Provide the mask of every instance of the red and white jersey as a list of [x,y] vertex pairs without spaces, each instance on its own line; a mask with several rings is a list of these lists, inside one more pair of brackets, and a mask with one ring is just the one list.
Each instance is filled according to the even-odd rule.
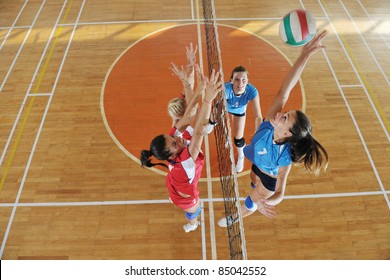
[[[183,209],[187,209],[191,207],[196,204],[199,199],[199,191],[197,185],[200,178],[201,174],[204,164],[204,154],[200,152],[198,158],[194,161],[190,156],[188,147],[183,150],[183,151],[180,155],[173,160],[169,160],[169,168],[170,170],[166,178],[166,185],[168,189],[169,195],[173,203]],[[188,195],[191,197],[186,198],[182,197],[178,192]]]
[[[199,191],[197,187],[198,181],[199,181],[204,164],[204,154],[199,152],[198,158],[194,161],[189,153],[188,146],[194,130],[190,127],[182,134],[174,127],[168,132],[172,136],[180,136],[187,140],[187,147],[174,159],[168,161],[169,172],[166,178],[166,185],[171,199],[174,204],[183,209],[187,209],[190,208],[198,202],[199,198]],[[187,198],[182,197],[178,192],[189,195],[191,196]]]
[[190,126],[189,125],[183,133],[181,133],[176,127],[172,127],[170,131],[169,130],[169,135],[173,136],[177,136],[185,139],[189,141],[187,141],[187,145],[189,144],[191,139],[194,132],[194,129]]

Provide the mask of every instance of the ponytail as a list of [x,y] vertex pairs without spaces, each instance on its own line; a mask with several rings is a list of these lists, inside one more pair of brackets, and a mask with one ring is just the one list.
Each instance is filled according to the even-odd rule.
[[308,118],[305,114],[300,111],[296,111],[296,122],[291,130],[293,135],[288,139],[291,145],[292,157],[292,161],[296,163],[303,163],[305,169],[314,172],[316,176],[319,174],[322,167],[326,170],[328,162],[328,155],[324,147],[312,136],[311,131],[312,130],[310,122]]
[[292,146],[292,161],[298,163],[303,163],[305,169],[314,172],[315,175],[319,175],[322,166],[326,171],[328,160],[328,155],[324,147],[310,134],[296,142]]
[[172,153],[168,150],[166,150],[166,143],[164,135],[159,135],[153,139],[150,145],[150,150],[143,150],[142,149],[140,159],[142,168],[143,167],[152,167],[156,165],[166,166],[164,167],[168,168],[167,164],[161,163],[152,163],[150,157],[153,156],[160,160],[168,160]]

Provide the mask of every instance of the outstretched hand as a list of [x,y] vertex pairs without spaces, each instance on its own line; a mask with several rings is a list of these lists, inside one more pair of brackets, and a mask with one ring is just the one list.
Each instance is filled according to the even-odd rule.
[[275,206],[267,204],[267,200],[265,199],[260,199],[260,200],[256,202],[256,203],[258,207],[258,211],[265,216],[272,219],[273,218],[277,215],[276,209]]
[[189,46],[186,46],[186,53],[188,64],[187,66],[189,67],[193,67],[195,65],[196,59],[197,46],[196,45],[194,49],[192,42],[191,42]]
[[302,54],[304,54],[308,56],[310,56],[312,55],[321,49],[325,48],[323,47],[325,46],[321,45],[322,40],[326,38],[326,36],[330,33],[326,30],[322,30],[324,31],[319,32],[310,42],[303,46],[302,50]]
[[178,77],[183,83],[188,83],[188,78],[185,70],[183,66],[182,65],[181,69],[176,65],[172,62],[171,63],[172,67],[169,69],[172,71],[172,75],[174,75]]
[[204,98],[206,102],[210,102],[216,97],[218,93],[222,91],[223,87],[223,81],[221,80],[220,73],[215,71],[214,68],[209,79],[207,79],[207,81],[205,91],[205,96]]
[[206,85],[207,81],[207,79],[201,72],[200,66],[197,64],[195,64],[196,75],[197,79],[197,90],[199,93],[205,90]]

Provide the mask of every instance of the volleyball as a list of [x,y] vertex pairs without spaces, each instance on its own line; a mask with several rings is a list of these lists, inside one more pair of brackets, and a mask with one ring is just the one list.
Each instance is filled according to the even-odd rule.
[[282,41],[288,45],[296,47],[302,46],[311,41],[314,37],[316,33],[316,23],[315,19],[309,11],[305,10],[293,10],[283,17],[280,23],[279,28],[279,34]]

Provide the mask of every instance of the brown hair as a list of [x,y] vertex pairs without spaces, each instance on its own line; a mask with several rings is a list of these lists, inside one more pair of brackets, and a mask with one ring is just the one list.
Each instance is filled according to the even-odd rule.
[[303,112],[296,110],[296,121],[294,125],[290,130],[293,135],[286,140],[291,144],[292,157],[292,161],[298,163],[303,163],[304,167],[308,170],[313,172],[318,175],[322,167],[326,170],[328,163],[328,155],[324,147],[313,137],[312,133],[312,127],[309,119]]

